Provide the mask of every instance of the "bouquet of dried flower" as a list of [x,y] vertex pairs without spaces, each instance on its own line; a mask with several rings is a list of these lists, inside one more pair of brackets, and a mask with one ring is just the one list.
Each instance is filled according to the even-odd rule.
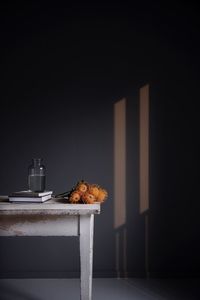
[[71,203],[81,203],[92,204],[96,202],[100,202],[101,203],[105,201],[108,196],[108,195],[107,191],[96,184],[90,184],[83,180],[81,180],[69,191],[58,195],[55,197],[62,197],[66,199]]

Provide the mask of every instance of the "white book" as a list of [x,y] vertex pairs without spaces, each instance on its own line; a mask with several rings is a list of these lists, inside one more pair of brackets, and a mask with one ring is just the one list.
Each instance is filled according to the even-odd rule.
[[9,196],[9,202],[24,202],[41,203],[46,201],[50,199],[51,199],[51,194],[50,194],[48,195],[47,195],[39,197],[23,197],[25,196],[21,197],[17,196],[18,197],[13,196]]
[[12,192],[10,195],[10,197],[42,197],[48,195],[50,195],[54,192],[52,191],[36,192],[35,192],[28,190],[23,190],[25,191],[20,191]]

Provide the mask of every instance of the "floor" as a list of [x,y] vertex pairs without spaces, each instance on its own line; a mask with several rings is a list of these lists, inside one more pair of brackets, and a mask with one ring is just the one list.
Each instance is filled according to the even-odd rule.
[[[148,300],[200,300],[200,279],[146,279],[134,279],[136,278],[125,279],[107,278],[103,279],[97,278],[99,279],[93,279],[93,300]],[[79,292],[79,279],[0,279],[0,300],[73,300],[80,299]]]

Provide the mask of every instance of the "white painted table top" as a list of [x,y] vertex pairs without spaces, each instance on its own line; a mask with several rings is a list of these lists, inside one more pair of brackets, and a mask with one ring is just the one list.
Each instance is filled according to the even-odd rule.
[[100,203],[88,204],[74,204],[66,203],[66,200],[57,198],[53,198],[43,203],[12,203],[7,200],[0,200],[0,214],[59,214],[64,215],[62,214],[71,215],[84,215],[99,214],[100,212]]

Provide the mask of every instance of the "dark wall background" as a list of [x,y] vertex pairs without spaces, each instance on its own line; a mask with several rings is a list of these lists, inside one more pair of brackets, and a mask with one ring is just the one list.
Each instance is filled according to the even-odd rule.
[[[64,6],[29,3],[25,5],[1,3],[0,17],[1,27],[1,71],[0,166],[0,194],[7,194],[27,187],[27,168],[33,156],[43,157],[47,170],[47,187],[58,193],[69,189],[80,179],[100,184],[108,190],[109,198],[102,208],[102,214],[95,219],[94,264],[94,276],[116,276],[115,232],[113,228],[113,111],[114,103],[123,97],[127,98],[127,251],[127,270],[129,276],[142,276],[145,272],[145,260],[144,215],[139,215],[138,182],[138,113],[139,89],[146,83],[150,84],[150,200],[149,221],[149,269],[152,276],[197,275],[200,269],[198,236],[199,228],[198,166],[199,80],[199,14],[195,3],[186,4],[176,1],[172,5],[168,2],[159,3],[155,1],[150,3],[130,4],[118,1],[114,3],[78,3]],[[78,259],[78,243],[77,239],[51,238],[32,238],[0,238],[0,276],[76,276],[79,268]]]

